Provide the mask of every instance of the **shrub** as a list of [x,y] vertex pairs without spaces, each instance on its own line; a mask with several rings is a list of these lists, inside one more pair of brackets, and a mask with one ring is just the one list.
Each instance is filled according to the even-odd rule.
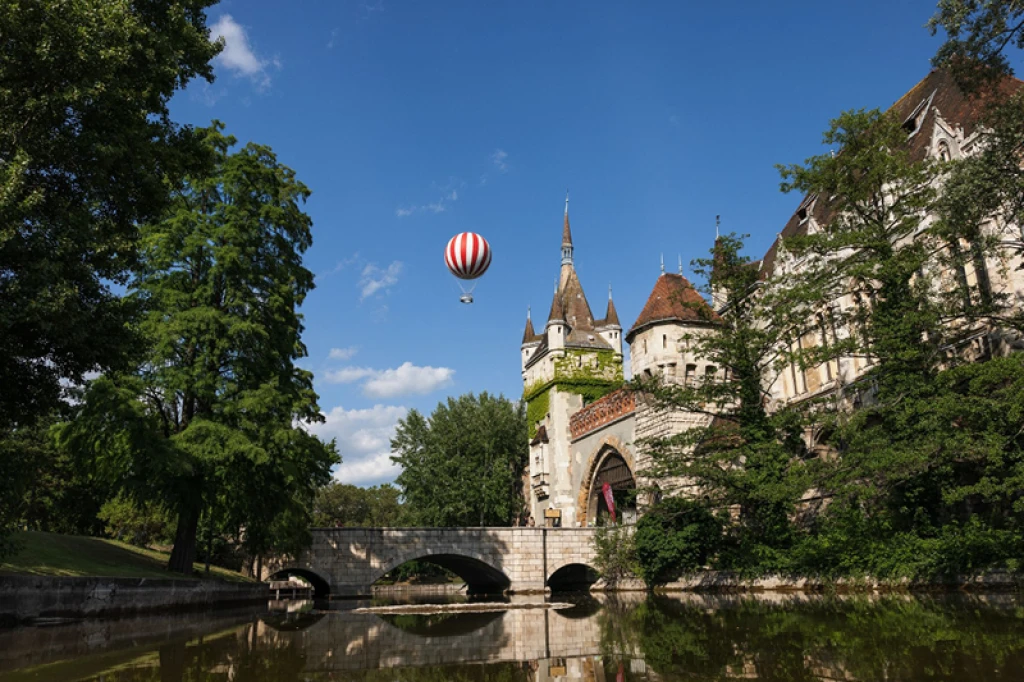
[[696,501],[682,498],[669,498],[652,507],[638,522],[634,539],[636,555],[640,575],[649,586],[674,580],[705,565],[718,549],[722,538],[722,522],[705,507]]

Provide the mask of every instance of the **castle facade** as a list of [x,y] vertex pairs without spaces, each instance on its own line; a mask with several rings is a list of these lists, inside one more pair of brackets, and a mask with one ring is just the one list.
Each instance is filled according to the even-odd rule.
[[[562,233],[560,275],[545,326],[537,332],[528,314],[521,346],[521,365],[529,425],[528,508],[536,525],[576,527],[602,524],[610,514],[609,499],[622,523],[636,520],[638,477],[645,467],[641,443],[646,438],[661,437],[706,424],[704,414],[653,409],[641,395],[625,387],[623,372],[623,342],[629,345],[633,376],[656,376],[667,382],[706,381],[726,371],[691,353],[683,338],[707,332],[714,310],[698,316],[695,306],[714,307],[716,301],[706,302],[683,275],[662,272],[634,323],[624,333],[610,291],[604,317],[596,320],[575,270],[567,200]],[[911,155],[917,158],[928,156],[946,160],[975,155],[981,146],[980,107],[959,90],[948,73],[936,69],[901,98],[891,108],[905,121]],[[981,229],[1003,236],[1001,248],[989,253],[978,253],[956,272],[941,272],[939,279],[963,288],[964,296],[1005,295],[1019,307],[1024,307],[1024,236],[1019,227],[994,216]],[[770,386],[772,405],[788,404],[839,394],[871,368],[870,357],[840,357],[811,368],[792,366],[779,373]],[[784,238],[820,229],[830,219],[825,203],[812,196],[803,199],[764,257],[755,264],[764,280],[800,267],[782,248]],[[971,357],[980,358],[1024,349],[1021,338],[997,329],[979,327],[961,350]],[[806,334],[793,342],[806,348],[833,342],[838,331],[816,320],[808,320]],[[844,309],[870,304],[870,292],[852,290],[832,304]],[[815,449],[814,433],[806,435],[810,451]]]

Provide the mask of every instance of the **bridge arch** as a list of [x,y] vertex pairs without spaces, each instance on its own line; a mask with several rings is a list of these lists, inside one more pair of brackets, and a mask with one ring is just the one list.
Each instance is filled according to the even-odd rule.
[[308,567],[289,566],[276,569],[266,577],[265,582],[269,582],[275,580],[284,580],[291,576],[297,576],[309,582],[313,587],[315,598],[327,598],[330,594],[330,580],[320,572]]
[[371,584],[401,565],[410,561],[420,561],[440,566],[459,576],[466,583],[468,592],[503,592],[511,586],[511,579],[500,569],[495,567],[489,557],[473,552],[466,551],[434,553],[429,550],[408,553],[408,555],[400,556],[385,564],[383,568],[374,572]]
[[554,592],[580,592],[587,591],[599,578],[599,572],[590,565],[583,563],[568,563],[553,571],[547,578],[546,585]]

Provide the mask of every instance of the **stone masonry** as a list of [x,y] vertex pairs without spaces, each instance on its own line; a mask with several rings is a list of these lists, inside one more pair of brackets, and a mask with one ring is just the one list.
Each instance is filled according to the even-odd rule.
[[372,584],[391,570],[410,560],[426,560],[449,569],[464,579],[470,591],[540,592],[573,569],[557,573],[565,567],[593,566],[595,528],[499,528],[462,527],[458,528],[357,528],[313,529],[310,548],[295,558],[268,560],[259,578],[266,580],[273,576],[289,573],[309,578],[321,594],[327,592],[332,596],[361,596],[370,594]]

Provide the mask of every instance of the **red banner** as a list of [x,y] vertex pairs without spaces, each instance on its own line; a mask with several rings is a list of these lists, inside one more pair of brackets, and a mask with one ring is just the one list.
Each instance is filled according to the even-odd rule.
[[602,492],[611,517],[612,522],[616,524],[616,517],[615,504],[610,484],[606,482],[602,484]]

